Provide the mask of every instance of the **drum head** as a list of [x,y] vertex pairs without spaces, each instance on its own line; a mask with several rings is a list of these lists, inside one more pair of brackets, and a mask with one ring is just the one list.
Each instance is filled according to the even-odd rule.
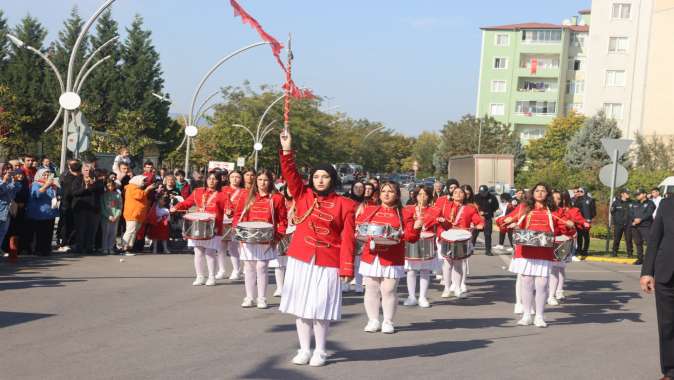
[[243,228],[273,228],[272,224],[266,222],[254,221],[242,221],[244,222],[239,222],[238,225],[239,226]]
[[184,217],[184,219],[192,221],[203,221],[214,220],[215,216],[212,214],[204,212],[193,212],[191,213],[187,213]]
[[435,235],[435,233],[427,231],[425,231],[420,233],[420,239],[426,239],[433,238]]
[[389,246],[395,245],[401,243],[398,241],[389,239],[381,238],[372,238],[372,241],[374,241],[376,245]]
[[451,229],[444,231],[441,235],[442,239],[450,242],[457,241],[463,241],[468,240],[472,238],[472,234],[469,230],[461,229]]
[[562,243],[567,241],[571,238],[565,235],[560,235],[555,237],[555,242],[558,243]]

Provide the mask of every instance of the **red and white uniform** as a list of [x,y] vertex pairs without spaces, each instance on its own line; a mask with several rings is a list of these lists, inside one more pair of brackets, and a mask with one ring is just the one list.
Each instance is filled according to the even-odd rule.
[[225,199],[220,192],[206,188],[201,187],[196,189],[182,202],[178,203],[175,207],[176,210],[187,210],[196,205],[199,212],[205,212],[211,214],[215,217],[215,236],[210,240],[202,240],[196,241],[192,240],[188,240],[188,247],[198,246],[218,250],[222,244],[222,224],[224,212]]
[[354,255],[355,235],[354,216],[355,202],[345,197],[340,196],[333,192],[323,196],[315,193],[310,187],[306,186],[296,167],[294,153],[288,154],[281,152],[280,157],[282,175],[286,179],[288,191],[295,201],[295,210],[294,221],[296,228],[287,253],[288,260],[282,297],[279,309],[283,312],[293,314],[301,318],[320,320],[339,320],[341,316],[341,291],[340,276],[352,277],[354,273]]
[[[473,204],[460,204],[456,202],[447,200],[447,197],[441,197],[436,203],[428,214],[424,219],[425,223],[432,223],[433,219],[438,222],[436,232],[438,239],[443,232],[452,228],[470,229],[472,227],[480,227],[484,225],[484,220],[480,215],[477,207]],[[436,220],[440,217],[444,218],[443,223]]]
[[[287,225],[287,213],[282,195],[278,193],[264,195],[256,194],[250,205],[246,209],[246,204],[248,199],[248,195],[240,197],[235,207],[232,225],[235,229],[240,222],[263,222],[271,224],[274,228],[276,242],[285,232]],[[239,253],[241,260],[273,260],[277,255],[275,246],[267,244],[257,244],[241,242],[239,246]]]
[[[413,245],[419,244],[419,242],[423,237],[423,233],[429,233],[435,235],[435,231],[437,223],[435,218],[432,217],[433,211],[430,206],[422,207],[415,205],[408,205],[403,208],[403,215],[411,214],[414,221],[420,218],[420,219],[424,221],[424,225],[419,233],[419,241],[406,244],[406,250],[411,249]],[[437,256],[427,260],[405,260],[405,270],[435,270],[438,264]],[[433,240],[433,247],[435,247],[435,236],[429,238]]]

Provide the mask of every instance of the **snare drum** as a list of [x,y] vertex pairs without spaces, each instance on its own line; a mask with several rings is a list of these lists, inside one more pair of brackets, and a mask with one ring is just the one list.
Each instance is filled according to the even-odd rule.
[[183,218],[183,236],[185,239],[196,240],[208,240],[212,239],[215,233],[215,216],[209,213],[201,212],[195,212],[191,213],[187,213]]
[[525,246],[534,247],[543,247],[550,248],[554,247],[555,238],[553,233],[544,231],[536,231],[524,229],[515,229],[513,232],[513,240],[514,244]]
[[568,262],[573,251],[574,239],[569,238],[569,237],[564,235],[560,235],[555,238],[554,247],[554,255],[556,260],[562,262]]
[[466,229],[455,229],[457,228],[444,231],[441,235],[440,240],[440,252],[443,257],[450,259],[464,259],[472,255],[473,251],[472,246],[472,234],[470,230]]
[[278,255],[281,256],[285,256],[289,247],[292,237],[296,229],[296,226],[292,225],[291,225],[286,229],[286,233],[280,241],[279,240],[278,247]]
[[241,242],[259,244],[268,244],[274,241],[274,228],[272,224],[264,222],[254,221],[250,221],[246,222],[239,222],[236,228],[234,239]]
[[225,241],[231,241],[234,235],[234,230],[232,226],[232,219],[225,216],[223,219],[223,224],[222,228],[223,234],[222,240]]
[[364,223],[357,226],[357,239],[363,241],[371,241],[378,245],[395,245],[400,243],[402,233],[401,230],[394,228],[389,225],[372,224]]
[[415,243],[406,243],[406,260],[428,260],[436,258],[435,247],[435,235],[433,232],[429,232],[425,231],[420,233],[420,239]]

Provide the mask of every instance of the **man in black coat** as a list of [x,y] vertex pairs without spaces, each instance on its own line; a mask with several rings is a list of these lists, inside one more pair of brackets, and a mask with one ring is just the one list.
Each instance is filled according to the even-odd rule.
[[620,242],[623,235],[624,235],[627,249],[627,254],[630,258],[633,254],[633,249],[631,227],[632,220],[630,217],[630,208],[632,203],[628,189],[621,189],[619,194],[612,204],[610,209],[614,231],[613,238],[613,247],[611,255],[612,257],[616,257]]
[[74,217],[72,205],[73,201],[72,196],[72,190],[73,183],[81,174],[82,165],[80,161],[76,160],[69,160],[67,164],[66,172],[62,174],[59,179],[61,190],[61,197],[59,222],[57,227],[58,251],[65,252],[69,250],[74,241],[76,227]]
[[[495,195],[491,194],[487,186],[485,185],[481,185],[478,192],[475,196],[475,201],[479,208],[480,214],[484,220],[484,224],[485,254],[491,257],[492,239],[492,231],[493,217],[495,212],[499,207],[499,203]],[[473,243],[476,240],[480,230],[475,230],[473,237]]]
[[663,199],[660,204],[656,218],[652,225],[648,242],[648,247],[641,273],[640,285],[643,291],[650,294],[655,290],[655,295],[658,326],[661,369],[664,376],[661,380],[671,380],[674,376],[674,241],[674,198]]
[[[592,220],[596,215],[596,205],[594,199],[589,196],[583,187],[578,187],[575,192],[575,196],[573,199],[573,206],[579,209],[583,217],[588,225],[591,225]],[[577,236],[578,256],[586,256],[589,248],[590,236],[589,234],[590,228],[585,229],[579,229],[577,232]]]
[[652,201],[648,199],[646,191],[643,189],[638,189],[635,193],[636,201],[632,203],[630,210],[631,210],[631,217],[632,221],[631,226],[631,233],[636,246],[637,258],[635,265],[641,265],[643,262],[643,249],[644,243],[648,242],[649,237],[649,233],[656,207]]

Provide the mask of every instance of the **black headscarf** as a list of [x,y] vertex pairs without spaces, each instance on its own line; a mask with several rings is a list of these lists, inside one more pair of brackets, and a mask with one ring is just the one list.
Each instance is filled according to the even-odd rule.
[[[309,181],[309,185],[312,190],[317,194],[321,196],[325,196],[336,191],[337,188],[341,186],[341,181],[337,172],[335,168],[330,164],[317,164],[312,170],[310,174]],[[330,187],[323,191],[319,191],[314,188],[313,181],[313,177],[317,170],[322,170],[328,173],[331,178]]]

